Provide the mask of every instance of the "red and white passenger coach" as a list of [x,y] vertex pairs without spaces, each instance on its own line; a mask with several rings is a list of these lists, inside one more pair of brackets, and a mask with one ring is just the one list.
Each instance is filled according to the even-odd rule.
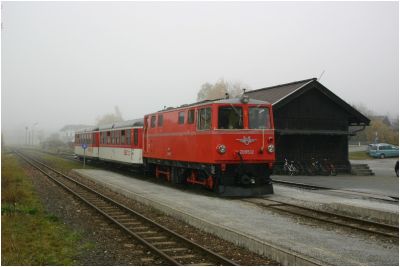
[[268,194],[274,193],[270,176],[275,157],[273,117],[271,105],[267,102],[250,99],[244,95],[240,98],[224,99],[212,101],[205,101],[176,108],[170,108],[154,113],[146,115],[144,119],[114,124],[76,133],[75,153],[81,157],[83,154],[82,143],[87,142],[93,151],[85,155],[97,159],[141,166],[148,172],[154,173],[156,177],[162,177],[174,184],[200,184],[224,196],[248,196]]

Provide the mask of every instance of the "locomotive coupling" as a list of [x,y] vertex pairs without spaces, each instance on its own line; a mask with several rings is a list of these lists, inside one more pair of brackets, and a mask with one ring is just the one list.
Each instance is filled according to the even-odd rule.
[[248,174],[243,174],[240,179],[240,183],[244,185],[251,185],[256,183],[254,182],[256,182],[254,178],[247,175]]

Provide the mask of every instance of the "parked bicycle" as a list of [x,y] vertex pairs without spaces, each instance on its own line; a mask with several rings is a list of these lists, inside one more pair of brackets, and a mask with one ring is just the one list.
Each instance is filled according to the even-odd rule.
[[328,158],[324,158],[323,165],[326,170],[328,173],[328,175],[336,176],[337,174],[336,169],[334,165]]
[[310,164],[311,174],[314,175],[319,175],[323,174],[323,168],[321,164],[317,159],[313,158],[311,160],[311,166]]
[[285,162],[283,166],[283,172],[288,175],[293,176],[293,175],[297,175],[298,171],[298,170],[294,164],[294,161],[290,161],[290,164],[289,162],[285,157]]

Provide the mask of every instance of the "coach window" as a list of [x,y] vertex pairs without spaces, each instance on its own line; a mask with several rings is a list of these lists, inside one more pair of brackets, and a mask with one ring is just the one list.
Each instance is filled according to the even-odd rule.
[[198,130],[207,130],[211,129],[211,108],[207,107],[209,108],[205,108],[199,109],[198,114],[197,126]]
[[136,145],[137,147],[138,143],[138,129],[134,129],[134,145]]
[[131,134],[130,136],[131,132],[129,128],[127,131],[126,129],[126,144],[130,145],[131,143]]
[[241,107],[236,107],[232,105],[230,106],[225,106],[219,107],[218,112],[218,129],[243,129],[243,112]]
[[116,144],[120,144],[120,139],[121,131],[117,131],[116,134]]
[[121,144],[125,144],[125,130],[121,130]]
[[189,110],[188,113],[187,123],[189,124],[193,124],[194,122],[195,110]]
[[152,116],[151,117],[151,128],[154,128],[156,125],[156,116],[154,115]]
[[111,144],[111,132],[109,131],[107,131],[107,144]]
[[184,118],[185,112],[183,111],[181,112],[179,112],[178,117],[178,124],[184,124]]
[[161,114],[158,115],[158,120],[157,125],[158,127],[162,127],[163,125],[163,115]]

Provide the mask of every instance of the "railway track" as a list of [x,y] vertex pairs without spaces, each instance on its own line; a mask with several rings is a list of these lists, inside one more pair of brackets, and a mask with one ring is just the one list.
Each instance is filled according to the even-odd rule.
[[338,214],[313,209],[285,202],[266,199],[246,199],[245,201],[262,207],[303,217],[310,219],[321,221],[325,223],[333,224],[365,232],[371,234],[394,238],[399,239],[399,230],[398,226],[396,226],[380,223],[370,221]]
[[276,179],[272,179],[273,184],[279,184],[288,186],[293,187],[301,188],[311,190],[327,190],[338,193],[354,195],[361,197],[377,200],[392,203],[397,203],[399,202],[399,198],[394,196],[388,196],[374,195],[369,193],[365,193],[356,191],[332,188],[314,185],[305,184],[303,183],[299,183],[288,181]]
[[[168,229],[154,221],[98,192],[45,164],[27,156],[15,150],[15,153],[56,183],[102,215],[150,250],[154,256],[150,260],[157,260],[161,259],[167,265],[237,265],[236,263],[204,247],[199,245],[184,237]],[[146,261],[146,266],[150,263]]]

